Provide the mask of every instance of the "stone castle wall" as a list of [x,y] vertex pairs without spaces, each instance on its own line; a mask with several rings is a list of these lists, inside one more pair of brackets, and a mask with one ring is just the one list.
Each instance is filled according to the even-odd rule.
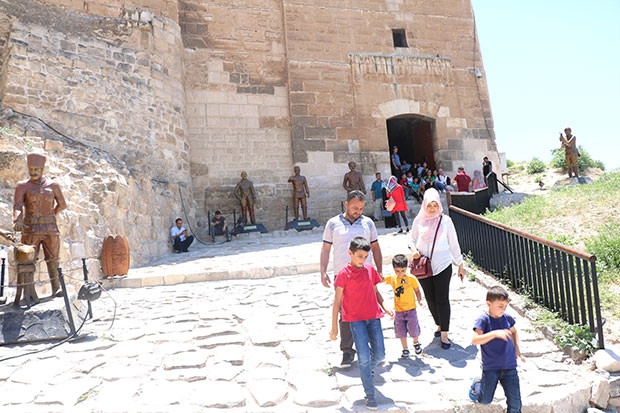
[[[167,231],[177,216],[194,216],[194,205],[190,182],[189,148],[186,137],[185,103],[182,43],[178,24],[148,11],[126,11],[123,18],[100,18],[27,1],[17,3],[0,0],[0,42],[2,107],[16,114],[2,123],[17,135],[2,135],[4,150],[21,152],[23,160],[16,163],[16,167],[2,168],[2,186],[7,188],[3,197],[9,213],[2,222],[3,229],[11,226],[12,190],[16,181],[6,174],[16,174],[21,179],[26,179],[25,153],[44,149],[42,139],[62,142],[62,150],[49,152],[52,176],[62,181],[69,208],[59,220],[63,241],[61,263],[71,269],[81,267],[80,259],[98,260],[102,242],[107,235],[122,234],[129,238],[132,265],[139,265],[171,251]],[[26,146],[17,138],[32,135]],[[100,272],[91,268],[91,274],[98,276]],[[179,188],[184,192],[182,201]]]
[[178,24],[146,13],[129,13],[125,18],[107,19],[40,6],[36,7],[37,13],[29,13],[37,4],[21,9],[0,3],[4,10],[15,15],[11,23],[7,62],[4,72],[6,82],[2,99],[4,106],[20,112],[39,117],[67,135],[85,144],[103,149],[132,167],[148,171],[156,178],[178,180],[187,179],[189,173],[188,150],[186,141],[185,102],[183,78],[182,48]]
[[[389,154],[386,119],[413,115],[432,123],[433,140],[427,144],[437,164],[453,176],[458,166],[464,165],[469,172],[480,168],[482,156],[498,161],[485,80],[472,75],[473,67],[483,70],[480,53],[474,53],[474,22],[470,3],[461,1],[427,2],[361,2],[307,0],[299,2],[264,1],[206,3],[195,1],[181,1],[179,22],[185,47],[188,135],[191,149],[192,173],[198,213],[236,207],[232,192],[241,170],[247,169],[260,193],[258,218],[278,227],[283,224],[281,211],[290,203],[291,187],[286,181],[294,165],[299,165],[310,185],[309,214],[322,222],[340,211],[343,198],[342,179],[349,161],[356,161],[369,187],[376,171],[389,172]],[[394,48],[391,29],[404,29],[409,48]]]
[[[425,1],[322,1],[253,0],[210,2],[199,0],[124,1],[81,0],[0,0],[1,97],[3,107],[38,117],[78,143],[104,151],[132,173],[166,185],[187,187],[187,210],[195,231],[206,239],[207,215],[220,208],[232,221],[233,209],[239,218],[239,207],[232,190],[245,170],[258,193],[255,217],[271,230],[285,228],[285,206],[292,204],[292,185],[286,181],[297,164],[310,183],[309,215],[323,223],[340,210],[345,194],[341,183],[349,161],[356,161],[369,188],[376,171],[389,173],[389,144],[386,120],[396,118],[413,118],[425,121],[431,137],[419,145],[451,176],[461,164],[470,172],[480,168],[483,155],[497,164],[498,159],[481,56],[475,42],[475,28],[470,2],[461,0]],[[153,188],[139,192],[148,205],[162,200]],[[394,47],[392,29],[404,32],[408,47]],[[183,202],[178,199],[168,204],[170,217],[183,214]],[[152,230],[162,233],[156,242],[166,245],[168,222]],[[474,67],[482,72],[480,77],[474,76]]]

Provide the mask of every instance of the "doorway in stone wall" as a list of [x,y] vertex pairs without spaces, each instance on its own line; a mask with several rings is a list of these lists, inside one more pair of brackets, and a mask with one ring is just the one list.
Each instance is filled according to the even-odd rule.
[[406,160],[409,164],[427,162],[429,169],[436,169],[436,163],[434,157],[433,144],[434,120],[414,115],[400,115],[386,120],[388,138],[390,155],[394,146],[398,146],[398,151],[401,161]]

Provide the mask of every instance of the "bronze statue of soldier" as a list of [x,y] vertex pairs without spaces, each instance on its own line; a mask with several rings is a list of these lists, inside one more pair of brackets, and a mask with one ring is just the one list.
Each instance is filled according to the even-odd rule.
[[362,173],[356,170],[356,163],[352,161],[347,164],[351,170],[344,175],[343,183],[343,187],[348,193],[354,190],[358,190],[366,194],[366,190],[364,182]]
[[254,206],[256,199],[253,183],[247,179],[247,173],[244,171],[241,172],[241,180],[237,184],[234,191],[235,196],[239,201],[241,205],[242,216],[244,224],[248,224],[248,212],[251,223],[255,225]]
[[566,136],[565,138],[560,131],[559,141],[561,141],[561,147],[565,152],[565,160],[568,171],[569,178],[573,178],[573,173],[576,178],[579,178],[578,158],[581,156],[576,143],[576,137],[572,133],[571,128],[565,128],[564,131]]
[[66,203],[59,184],[43,176],[46,158],[43,154],[29,154],[27,157],[29,180],[19,182],[16,187],[14,201],[14,231],[22,231],[21,242],[35,247],[35,257],[38,256],[39,248],[43,249],[44,254],[52,289],[52,296],[62,296],[62,292],[60,287],[59,272],[60,233],[56,222],[56,215],[66,208]]
[[301,206],[304,221],[308,219],[307,212],[307,198],[310,194],[306,178],[300,175],[300,167],[295,165],[294,170],[294,175],[289,178],[288,181],[293,184],[293,198],[294,212],[295,220],[299,220],[299,207]]

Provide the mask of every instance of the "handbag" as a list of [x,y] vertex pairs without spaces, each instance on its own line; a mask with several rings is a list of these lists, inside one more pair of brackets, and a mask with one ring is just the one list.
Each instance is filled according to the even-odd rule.
[[413,259],[409,266],[410,271],[412,275],[416,276],[417,280],[428,278],[433,275],[432,271],[431,260],[434,252],[434,248],[440,224],[441,224],[442,217],[441,215],[435,233],[430,258],[423,255],[416,259]]
[[393,211],[396,206],[396,202],[393,197],[389,197],[391,198],[388,198],[385,205],[387,210],[391,212]]

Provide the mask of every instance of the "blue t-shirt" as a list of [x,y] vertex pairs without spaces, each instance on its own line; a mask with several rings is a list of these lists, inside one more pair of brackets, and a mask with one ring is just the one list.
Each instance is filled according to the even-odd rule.
[[372,183],[371,188],[371,190],[374,194],[375,200],[380,199],[382,199],[382,195],[383,181],[380,182],[376,180]]
[[[517,367],[516,353],[513,340],[510,338],[506,341],[496,338],[480,346],[482,357],[482,370],[497,370],[512,369]],[[513,317],[505,313],[499,318],[494,318],[487,314],[482,315],[475,321],[474,329],[480,329],[484,334],[494,330],[498,330],[509,329],[516,324]]]
[[401,165],[400,156],[397,154],[392,153],[394,154],[391,155],[395,165],[399,168],[401,167]]

